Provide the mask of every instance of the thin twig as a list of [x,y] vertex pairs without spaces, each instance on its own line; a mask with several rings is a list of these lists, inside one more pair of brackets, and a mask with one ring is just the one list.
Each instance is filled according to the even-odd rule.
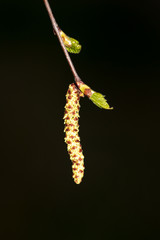
[[81,80],[77,73],[75,68],[69,55],[65,47],[62,39],[60,34],[58,25],[54,17],[50,6],[48,0],[43,0],[47,10],[49,16],[53,27],[54,32],[57,36],[59,41],[64,53],[70,67],[74,77],[76,83],[79,82],[81,82]]

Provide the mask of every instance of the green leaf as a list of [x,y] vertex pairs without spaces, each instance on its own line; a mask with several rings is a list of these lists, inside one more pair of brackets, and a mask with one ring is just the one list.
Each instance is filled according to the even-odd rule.
[[107,109],[112,109],[114,108],[110,108],[109,103],[108,105],[106,98],[105,100],[105,96],[100,93],[96,92],[95,92],[92,90],[93,93],[90,98],[91,101],[100,108]]

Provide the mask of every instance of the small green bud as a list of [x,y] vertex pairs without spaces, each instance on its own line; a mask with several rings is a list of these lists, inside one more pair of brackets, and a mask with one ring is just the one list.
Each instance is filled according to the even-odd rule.
[[80,53],[81,49],[81,46],[77,40],[68,36],[61,30],[60,33],[61,36],[64,44],[68,52],[77,54]]
[[69,38],[71,42],[71,46],[69,47],[66,46],[66,48],[68,52],[77,54],[80,53],[81,49],[81,46],[78,41],[73,38],[70,38],[69,36]]

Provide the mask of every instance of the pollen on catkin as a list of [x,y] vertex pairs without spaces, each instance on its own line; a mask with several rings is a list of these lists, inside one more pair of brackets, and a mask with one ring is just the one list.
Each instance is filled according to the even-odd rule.
[[67,145],[67,149],[70,156],[70,158],[72,162],[72,168],[74,181],[76,184],[80,184],[82,180],[84,173],[84,157],[82,149],[80,142],[80,138],[78,134],[79,130],[79,126],[78,122],[79,116],[80,103],[79,105],[80,96],[80,92],[77,88],[74,83],[73,83],[69,85],[69,88],[66,95],[66,101],[64,118],[65,130],[64,128],[65,136],[65,141]]

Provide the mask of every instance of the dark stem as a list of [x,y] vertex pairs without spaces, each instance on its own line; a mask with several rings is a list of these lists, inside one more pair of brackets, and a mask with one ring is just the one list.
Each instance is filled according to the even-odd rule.
[[54,33],[57,35],[59,41],[64,53],[70,67],[74,77],[76,83],[81,81],[81,80],[77,73],[75,68],[69,55],[65,47],[62,39],[60,34],[58,24],[57,24],[52,12],[51,8],[49,4],[48,0],[43,0],[47,10],[49,16],[52,24]]

